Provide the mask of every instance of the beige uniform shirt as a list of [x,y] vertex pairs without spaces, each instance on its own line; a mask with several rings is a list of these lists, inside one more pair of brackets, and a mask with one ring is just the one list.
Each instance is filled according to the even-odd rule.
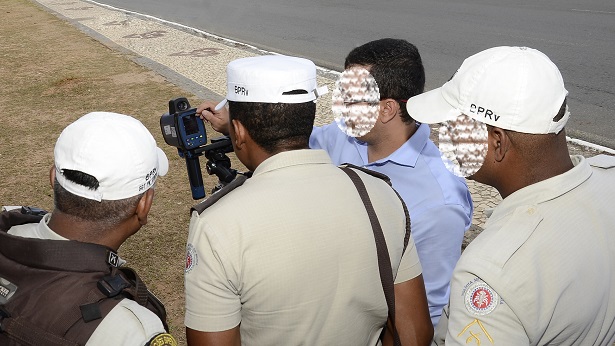
[[[86,345],[144,345],[148,342],[155,336],[166,332],[158,316],[148,309],[129,299],[124,299],[117,304],[103,320],[91,336]],[[68,240],[50,229],[47,224],[51,215],[47,213],[38,224],[28,224],[11,227],[8,232],[10,234],[30,238],[58,240]]]
[[441,346],[446,335],[446,345],[597,345],[612,346],[615,341],[615,208],[615,157],[599,157],[587,159],[577,156],[572,159],[576,167],[563,174],[518,190],[503,200],[490,217],[483,231],[464,252],[454,272],[451,289],[448,322],[443,313],[433,343]]
[[[250,179],[200,214],[193,212],[189,230],[185,279],[186,289],[186,326],[192,329],[211,332],[231,329],[240,324],[242,345],[375,345],[387,316],[387,307],[380,279],[374,237],[365,208],[353,184],[346,174],[332,164],[323,150],[297,150],[277,154],[260,164]],[[394,192],[384,181],[360,172],[378,216],[386,239],[396,282],[403,282],[420,275],[421,268],[412,238],[402,259],[402,250],[405,231],[405,218],[401,204]]]

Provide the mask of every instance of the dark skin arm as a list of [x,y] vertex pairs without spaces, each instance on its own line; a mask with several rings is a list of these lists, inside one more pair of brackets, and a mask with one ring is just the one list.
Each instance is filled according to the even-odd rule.
[[219,110],[215,111],[216,102],[211,101],[207,100],[200,104],[197,108],[196,113],[201,119],[210,123],[213,129],[225,135],[229,135],[228,125],[229,127],[229,115],[227,107],[223,107]]
[[241,346],[240,331],[240,326],[238,326],[229,330],[218,332],[203,332],[187,328],[186,327],[187,346]]
[[[433,337],[433,326],[430,318],[424,284],[422,274],[415,278],[394,286],[395,302],[395,323],[402,345],[430,345]],[[383,342],[385,346],[393,345],[393,335],[391,331],[390,319],[387,323],[387,328],[384,335]]]

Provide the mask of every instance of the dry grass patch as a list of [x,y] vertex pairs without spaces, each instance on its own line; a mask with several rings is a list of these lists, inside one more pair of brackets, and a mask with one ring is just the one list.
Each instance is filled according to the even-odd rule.
[[[133,62],[130,57],[112,50],[87,36],[71,25],[42,10],[28,0],[0,0],[0,7],[3,19],[0,23],[0,123],[0,204],[5,205],[31,205],[53,210],[52,190],[49,185],[48,173],[53,161],[53,146],[62,129],[77,118],[91,111],[112,111],[134,116],[142,121],[150,130],[171,161],[169,175],[159,179],[154,204],[148,224],[122,246],[120,253],[140,274],[148,285],[166,305],[172,333],[177,337],[181,344],[185,344],[183,320],[183,273],[189,211],[194,202],[191,198],[184,160],[179,158],[175,149],[166,145],[160,133],[159,118],[167,109],[168,100],[180,96],[186,96],[195,104],[199,102],[194,96],[168,82],[162,77]],[[214,179],[204,174],[206,185],[210,190],[215,184]],[[238,162],[232,157],[234,167],[240,168]]]

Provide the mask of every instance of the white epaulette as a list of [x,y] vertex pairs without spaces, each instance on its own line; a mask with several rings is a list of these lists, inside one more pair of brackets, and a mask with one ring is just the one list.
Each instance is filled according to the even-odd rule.
[[589,164],[593,167],[608,169],[615,167],[615,156],[608,155],[604,154],[602,154],[589,158],[586,159]]

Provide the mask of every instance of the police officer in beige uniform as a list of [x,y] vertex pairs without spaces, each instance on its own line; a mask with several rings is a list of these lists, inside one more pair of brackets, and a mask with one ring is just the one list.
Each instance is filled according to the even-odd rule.
[[[50,242],[61,241],[60,247],[70,240],[74,248],[86,247],[82,256],[89,257],[88,249],[106,250],[114,260],[107,265],[118,266],[122,261],[115,253],[122,243],[147,223],[147,218],[154,196],[153,190],[157,177],[167,174],[168,164],[166,156],[157,146],[153,137],[141,122],[129,116],[106,112],[93,112],[83,116],[65,128],[56,142],[54,153],[54,164],[50,172],[51,183],[54,188],[55,207],[52,213],[46,214],[40,222],[13,226],[7,231],[18,240],[25,238],[45,239]],[[102,320],[87,341],[87,345],[176,345],[176,340],[166,331],[160,316],[131,299],[122,299]],[[58,303],[46,293],[55,285],[62,285],[63,278],[44,287],[34,287],[30,293],[40,300],[46,297],[37,307],[42,312],[49,305],[56,311],[52,315],[63,316],[64,310],[75,308],[78,312],[82,302],[70,301],[70,304],[51,305]],[[63,262],[36,263],[38,259],[48,255],[31,252],[32,257],[25,266],[51,269],[54,264]],[[19,288],[28,278],[10,277],[16,287],[15,298],[24,293]],[[34,326],[49,331],[57,329],[57,322],[39,321],[46,326]],[[2,323],[21,315],[22,311],[14,310]],[[55,253],[52,257],[66,257],[64,253]],[[0,269],[4,284],[8,278]],[[81,286],[86,287],[87,282],[79,282]],[[96,281],[91,284],[96,291]],[[84,257],[73,261],[84,261]],[[52,268],[61,273],[61,269]],[[90,297],[96,296],[90,291]],[[6,263],[3,256],[2,265]],[[95,270],[88,268],[82,271]],[[65,275],[70,276],[68,270]]]
[[486,154],[481,168],[469,178],[496,187],[504,199],[490,216],[482,233],[468,246],[454,270],[449,305],[436,329],[434,345],[449,345],[612,345],[615,340],[615,214],[612,209],[615,204],[615,157],[602,155],[588,159],[578,156],[569,156],[564,128],[569,116],[563,79],[557,67],[542,52],[524,47],[495,47],[467,58],[452,79],[440,88],[410,99],[408,109],[412,117],[422,122],[434,123],[448,121],[461,113],[485,126]]
[[[448,302],[450,281],[454,267],[460,256],[464,232],[471,226],[473,207],[470,193],[464,179],[455,176],[446,170],[437,148],[429,138],[430,129],[428,124],[419,125],[406,113],[405,100],[424,91],[425,75],[421,57],[416,46],[403,39],[384,38],[368,42],[355,48],[346,55],[344,69],[333,93],[333,107],[337,120],[323,126],[315,126],[310,137],[310,148],[325,150],[335,164],[350,163],[387,175],[391,180],[392,185],[404,200],[411,214],[412,231],[423,272],[431,318],[435,327],[443,309]],[[228,115],[225,108],[213,112],[209,111],[216,104],[212,101],[206,101],[196,109],[201,117],[210,122],[213,128],[225,133],[228,126]],[[364,115],[347,117],[341,114],[350,115],[351,109]],[[348,119],[352,119],[353,127],[342,129]],[[357,125],[366,120],[374,121],[373,126]],[[358,100],[370,102],[354,102]]]
[[[387,307],[380,278],[374,236],[365,207],[349,177],[332,163],[325,151],[309,149],[308,142],[315,117],[315,102],[320,90],[316,85],[316,66],[309,60],[285,56],[262,56],[232,61],[227,67],[227,96],[230,118],[229,133],[237,156],[254,175],[232,191],[223,189],[212,195],[225,194],[208,207],[196,206],[190,222],[185,278],[187,339],[189,345],[375,345],[387,320]],[[406,219],[400,199],[389,185],[379,178],[357,171],[366,186],[384,233],[395,280],[395,317],[397,329],[404,344],[424,345],[430,343],[432,330],[418,256],[412,239],[403,253]]]

